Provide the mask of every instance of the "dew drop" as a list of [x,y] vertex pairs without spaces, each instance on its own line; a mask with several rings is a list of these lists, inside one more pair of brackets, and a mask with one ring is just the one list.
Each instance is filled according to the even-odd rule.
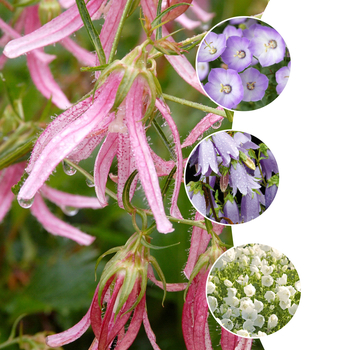
[[18,202],[21,207],[26,209],[31,207],[34,201],[34,197],[29,199],[20,198],[19,197]]
[[91,179],[86,178],[86,183],[88,187],[94,187],[95,186],[94,181],[90,180]]
[[202,134],[198,136],[197,140],[199,141],[203,139],[203,134]]
[[68,216],[73,216],[77,214],[79,210],[80,209],[74,208],[76,207],[66,206],[62,206],[61,208],[64,213]]
[[62,161],[62,166],[65,173],[66,174],[70,176],[74,175],[76,173],[76,169],[75,169],[67,163],[64,161]]
[[213,130],[214,129],[217,129],[221,127],[222,121],[223,120],[220,120],[218,121],[212,125]]

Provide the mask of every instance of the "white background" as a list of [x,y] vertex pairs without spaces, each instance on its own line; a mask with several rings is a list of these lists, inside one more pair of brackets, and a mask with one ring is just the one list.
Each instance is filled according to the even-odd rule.
[[277,248],[289,257],[296,267],[301,278],[302,292],[299,309],[291,321],[280,331],[263,339],[264,350],[315,349],[340,350],[347,349],[349,321],[349,263],[350,259],[349,244],[349,189],[350,175],[349,168],[350,122],[350,80],[349,67],[350,49],[349,6],[347,1],[329,1],[271,0],[262,18],[282,35],[290,50],[292,63],[290,79],[282,95],[265,108],[250,112],[235,112],[233,129],[248,132],[266,143],[276,157],[280,172],[280,186],[274,202],[264,215],[248,223],[232,227],[235,246],[247,243],[262,243]]

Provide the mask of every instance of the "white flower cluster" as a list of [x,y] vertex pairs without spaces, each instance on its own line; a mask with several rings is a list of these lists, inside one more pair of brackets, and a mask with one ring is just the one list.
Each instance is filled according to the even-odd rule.
[[220,325],[238,335],[246,337],[260,337],[273,333],[283,327],[292,317],[295,313],[299,304],[301,292],[301,287],[298,274],[293,265],[286,256],[277,250],[269,246],[258,244],[251,244],[243,247],[233,248],[224,253],[213,266],[207,282],[207,298],[210,310]]

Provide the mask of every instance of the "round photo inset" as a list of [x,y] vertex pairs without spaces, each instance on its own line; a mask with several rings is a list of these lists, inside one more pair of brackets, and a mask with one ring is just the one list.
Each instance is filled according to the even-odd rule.
[[209,309],[216,320],[220,325],[238,336],[256,338],[272,334],[284,327],[294,315],[299,305],[301,294],[301,286],[298,274],[293,264],[283,253],[269,246],[260,244],[250,244],[230,249],[220,256],[213,266],[209,273],[206,287]]
[[244,111],[257,109],[266,106],[279,96],[288,82],[291,66],[289,51],[282,37],[276,30],[266,23],[255,18],[247,17],[236,17],[222,22],[212,28],[199,45],[196,61],[196,67],[198,78],[206,94],[217,104],[227,109]]
[[249,134],[238,131],[227,130],[215,133],[201,141],[192,152],[188,160],[185,170],[186,191],[192,204],[202,215],[215,222],[226,225],[245,223],[256,218],[265,212],[274,200],[279,186],[279,172],[276,160],[269,147],[257,138]]

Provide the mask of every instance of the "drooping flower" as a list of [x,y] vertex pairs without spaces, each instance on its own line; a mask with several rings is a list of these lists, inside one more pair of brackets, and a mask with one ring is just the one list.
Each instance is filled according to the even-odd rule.
[[198,62],[208,62],[213,61],[219,57],[225,51],[226,47],[226,36],[223,34],[217,34],[213,32],[210,32],[210,33],[206,35],[199,48],[197,58]]
[[255,178],[247,173],[244,166],[239,163],[237,163],[235,168],[232,164],[230,170],[230,186],[233,188],[238,188],[241,193],[245,196],[248,192],[249,193],[251,194],[253,189],[258,189],[261,187],[260,186]]
[[239,75],[235,70],[229,69],[215,68],[210,71],[208,78],[208,83],[205,84],[204,89],[210,98],[211,98],[218,104],[225,108],[234,109],[242,99],[244,94],[241,77]]
[[221,133],[216,133],[212,136],[213,142],[223,161],[223,166],[228,167],[229,167],[232,158],[233,159],[238,160],[239,158],[239,151],[237,147],[237,143],[233,140],[235,139],[225,132],[219,132]]
[[252,54],[249,48],[250,40],[246,38],[237,36],[232,36],[228,38],[226,43],[227,47],[221,56],[222,60],[228,65],[228,68],[235,70],[238,72],[240,72],[246,68],[251,64],[252,58]]
[[254,68],[249,68],[240,74],[242,81],[244,92],[243,101],[249,102],[252,101],[252,102],[261,100],[264,96],[269,83],[269,81],[267,77]]
[[272,28],[260,25],[256,25],[254,32],[254,36],[251,40],[251,42],[249,47],[255,57],[256,56],[258,59],[260,64],[265,67],[278,63],[283,60],[285,53],[286,46],[284,41],[280,34],[276,30]]
[[289,79],[291,66],[291,61],[290,61],[287,66],[281,68],[277,71],[275,76],[276,78],[277,85],[276,90],[278,94],[281,94],[285,87]]
[[196,175],[202,174],[204,176],[208,176],[213,172],[217,174],[219,173],[219,171],[217,159],[215,150],[212,141],[208,138],[199,144],[198,149],[199,147],[198,156],[198,164],[197,173]]
[[263,194],[254,192],[255,193],[249,194],[249,193],[246,195],[242,197],[241,206],[241,217],[244,223],[252,220],[254,219],[260,215],[260,203],[264,205],[265,205],[265,198]]

